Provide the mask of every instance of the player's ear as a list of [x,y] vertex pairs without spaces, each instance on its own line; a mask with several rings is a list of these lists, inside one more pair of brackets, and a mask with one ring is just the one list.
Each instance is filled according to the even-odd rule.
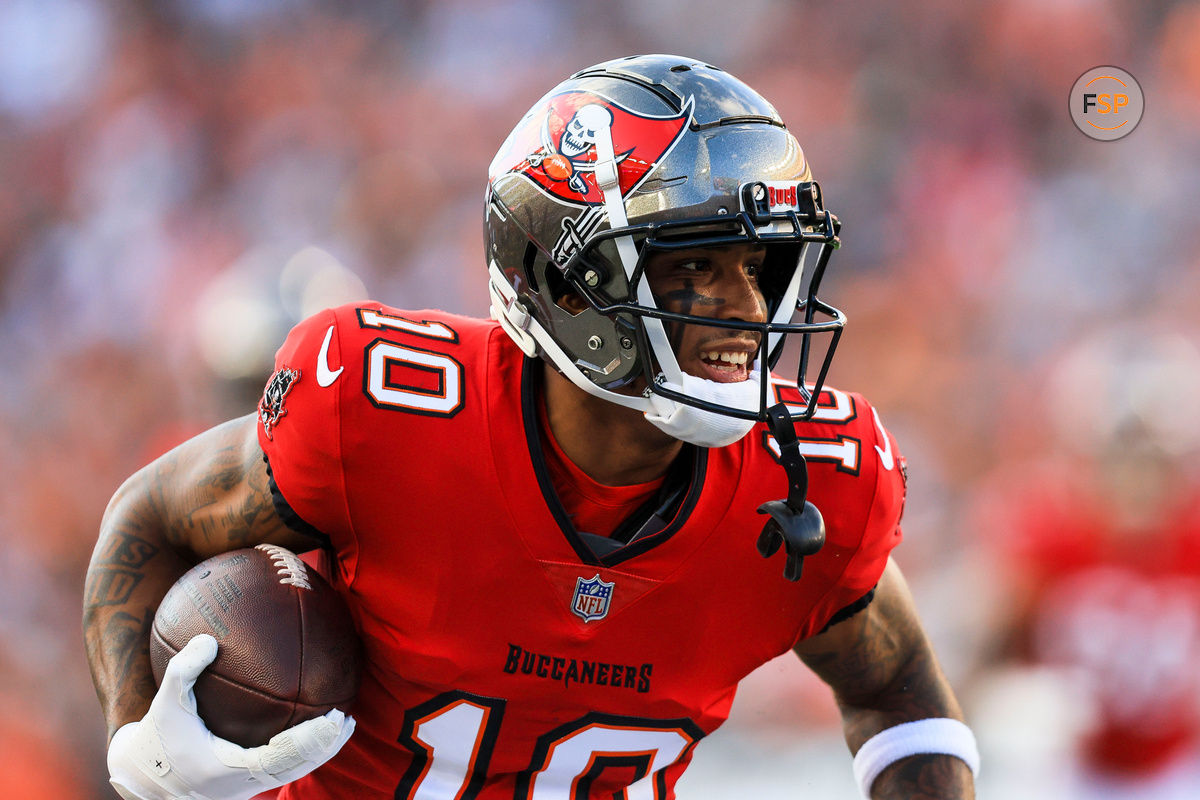
[[579,294],[572,291],[567,291],[560,295],[556,300],[556,304],[573,315],[580,313],[588,307],[587,303]]
[[556,305],[572,315],[577,315],[589,307],[588,303],[578,290],[564,274],[562,270],[552,264],[548,264],[544,272],[547,290]]

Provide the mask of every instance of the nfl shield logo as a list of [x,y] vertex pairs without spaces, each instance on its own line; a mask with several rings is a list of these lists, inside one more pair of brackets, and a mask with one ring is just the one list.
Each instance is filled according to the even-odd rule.
[[604,618],[608,612],[615,582],[603,582],[598,573],[591,579],[578,578],[572,601],[572,611],[585,622]]

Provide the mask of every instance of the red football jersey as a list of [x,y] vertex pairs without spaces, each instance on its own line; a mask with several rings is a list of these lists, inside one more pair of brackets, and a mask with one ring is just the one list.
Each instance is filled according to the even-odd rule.
[[[299,518],[330,538],[335,580],[351,604],[366,650],[368,667],[353,710],[358,729],[343,750],[323,768],[284,789],[284,798],[372,797],[421,798],[669,797],[697,742],[726,719],[739,679],[825,626],[833,614],[865,595],[877,582],[898,540],[905,485],[896,445],[862,397],[829,389],[816,420],[797,426],[810,470],[810,498],[824,513],[828,539],[819,554],[806,559],[799,583],[782,578],[783,555],[763,560],[754,545],[766,518],[755,512],[760,503],[786,496],[786,474],[775,461],[764,425],[730,447],[697,451],[688,491],[666,528],[598,557],[571,526],[550,484],[537,434],[536,391],[543,362],[526,358],[495,323],[433,311],[405,312],[369,303],[324,311],[296,326],[277,355],[276,370],[260,407],[260,439],[279,491]],[[781,382],[774,391],[786,401],[796,389]]]

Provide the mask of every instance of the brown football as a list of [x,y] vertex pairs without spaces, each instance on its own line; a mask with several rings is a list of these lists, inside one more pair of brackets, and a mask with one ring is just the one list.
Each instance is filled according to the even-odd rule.
[[322,576],[289,550],[272,544],[223,553],[198,564],[182,576],[166,594],[157,611],[151,634],[150,653],[155,680],[160,682],[168,660],[196,635],[208,632],[218,641],[218,656],[200,675],[194,688],[199,714],[214,734],[248,748],[266,743],[275,734],[295,724],[323,714],[335,707],[346,711],[357,693],[362,667],[361,645],[345,602]]

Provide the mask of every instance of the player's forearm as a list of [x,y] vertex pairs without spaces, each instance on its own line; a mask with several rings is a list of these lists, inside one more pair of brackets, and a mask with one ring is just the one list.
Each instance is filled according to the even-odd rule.
[[[854,753],[869,739],[884,730],[903,723],[932,718],[963,719],[960,708],[928,645],[916,649],[884,690],[850,701],[839,695],[846,738]],[[880,772],[871,789],[871,800],[887,800],[903,798],[907,800],[968,800],[974,797],[972,773],[966,763],[956,757],[943,755],[917,755],[900,760]]]
[[852,750],[857,751],[865,741],[886,728],[919,719],[945,717],[962,720],[960,707],[927,642],[922,642],[891,667],[886,681],[873,685],[870,667],[862,671],[862,683],[834,690],[842,715],[846,740]]
[[130,479],[116,494],[106,511],[85,580],[83,618],[85,645],[93,679],[111,737],[122,724],[141,718],[155,693],[148,652],[150,630],[159,601],[189,564],[169,545],[161,515],[149,490],[149,482],[144,471]]

